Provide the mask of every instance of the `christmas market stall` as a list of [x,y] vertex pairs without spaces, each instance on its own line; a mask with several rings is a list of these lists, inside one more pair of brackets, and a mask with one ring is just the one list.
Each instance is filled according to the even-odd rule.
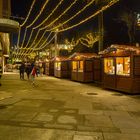
[[52,59],[46,59],[46,65],[45,74],[49,76],[54,76],[54,60]]
[[71,62],[71,66],[72,64],[71,69],[72,69],[71,72],[71,80],[75,81],[84,82],[90,82],[94,81],[94,77],[93,74],[94,76],[93,69],[93,61],[95,57],[96,59],[97,55],[98,54],[92,53],[74,53],[74,54],[70,56]]
[[61,56],[57,56],[56,58],[55,56],[54,63],[54,76],[60,78],[70,78],[70,62],[68,58],[68,57]]
[[106,88],[112,89],[129,93],[133,94],[136,93],[140,93],[140,48],[135,46],[119,45],[112,45],[100,53],[98,53],[102,55],[103,59],[103,79],[102,84],[103,82],[103,87]]
[[102,82],[102,61],[101,56],[96,56],[98,57],[94,57],[93,62],[93,79],[95,83],[101,84]]

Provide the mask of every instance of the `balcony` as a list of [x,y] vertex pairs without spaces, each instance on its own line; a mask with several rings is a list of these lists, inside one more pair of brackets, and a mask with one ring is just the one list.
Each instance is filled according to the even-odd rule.
[[0,18],[0,32],[11,33],[17,33],[19,29],[19,23],[13,20],[5,18]]

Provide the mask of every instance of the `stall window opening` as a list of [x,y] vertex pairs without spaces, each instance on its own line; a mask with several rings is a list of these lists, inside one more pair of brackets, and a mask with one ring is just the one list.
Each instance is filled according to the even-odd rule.
[[83,72],[83,61],[79,61],[78,64],[78,72]]
[[72,71],[77,71],[77,61],[73,61],[72,64]]
[[107,74],[115,74],[115,68],[114,59],[112,58],[104,58],[104,72]]
[[116,58],[116,74],[119,75],[130,75],[130,57],[120,57]]
[[55,65],[55,69],[57,70],[61,70],[61,62],[56,62]]

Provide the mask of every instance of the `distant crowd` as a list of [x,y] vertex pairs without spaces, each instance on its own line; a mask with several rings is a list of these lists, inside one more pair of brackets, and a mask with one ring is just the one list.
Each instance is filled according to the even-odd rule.
[[34,62],[30,63],[31,62],[26,63],[22,62],[19,68],[20,79],[23,80],[24,80],[25,76],[24,77],[24,73],[26,73],[27,77],[28,80],[32,79],[31,80],[34,85],[34,83],[35,76],[41,75],[42,77],[44,70],[42,66],[37,66]]

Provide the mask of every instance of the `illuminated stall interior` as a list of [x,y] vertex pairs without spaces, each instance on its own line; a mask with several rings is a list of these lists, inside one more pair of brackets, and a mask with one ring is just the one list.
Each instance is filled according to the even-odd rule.
[[60,78],[69,78],[70,76],[70,62],[68,58],[69,57],[60,56],[58,56],[54,58],[54,76]]
[[70,56],[72,67],[71,76],[71,80],[83,82],[92,82],[93,80],[93,58],[98,56],[96,55],[98,54],[92,53],[74,53],[74,54]]
[[111,45],[111,47],[109,47],[105,50],[99,53],[100,54],[102,55],[103,59],[103,81],[103,86],[106,88],[110,88],[122,91],[131,93],[135,93],[140,92],[140,86],[139,88],[140,82],[140,48],[135,46],[117,45]]

